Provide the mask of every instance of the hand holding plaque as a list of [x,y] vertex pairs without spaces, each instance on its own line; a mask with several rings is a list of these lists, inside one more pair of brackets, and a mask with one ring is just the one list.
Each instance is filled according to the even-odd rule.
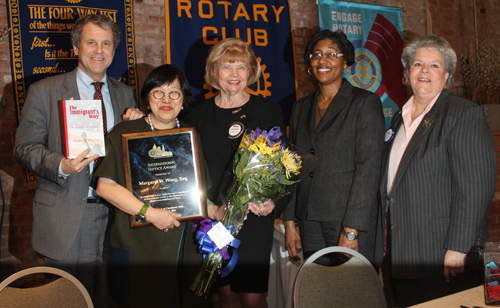
[[[125,172],[127,188],[140,200],[148,203],[155,208],[168,210],[182,215],[177,220],[181,222],[206,218],[206,199],[201,192],[201,185],[200,170],[195,129],[191,127],[148,132],[126,134],[122,135],[122,142],[124,157]],[[130,226],[133,228],[138,227],[149,226],[152,224],[137,222],[134,216],[130,216]]]

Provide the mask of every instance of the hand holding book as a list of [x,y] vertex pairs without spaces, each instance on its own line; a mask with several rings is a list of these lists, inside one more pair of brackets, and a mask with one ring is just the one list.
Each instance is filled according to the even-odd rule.
[[92,155],[105,156],[103,116],[101,112],[101,100],[61,100],[61,116],[63,132],[63,141],[66,159],[74,159],[82,153],[86,148],[91,149],[86,155]]
[[99,158],[99,154],[96,154],[87,158],[86,158],[90,151],[89,147],[80,154],[76,157],[77,158],[71,159],[63,158],[61,165],[61,168],[64,174],[69,174],[78,173],[82,171],[89,163]]

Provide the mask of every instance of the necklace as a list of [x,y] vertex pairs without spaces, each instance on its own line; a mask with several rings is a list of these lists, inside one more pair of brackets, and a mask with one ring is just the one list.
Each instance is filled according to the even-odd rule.
[[[151,113],[149,113],[148,116],[149,123],[150,125],[151,131],[155,131],[155,128],[153,122],[152,123]],[[180,128],[180,123],[178,119],[179,118],[174,119],[176,120],[176,126],[175,124],[174,128]]]

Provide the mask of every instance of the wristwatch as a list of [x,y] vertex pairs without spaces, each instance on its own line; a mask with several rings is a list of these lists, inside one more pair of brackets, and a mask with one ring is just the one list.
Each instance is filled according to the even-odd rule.
[[341,233],[344,234],[347,238],[348,240],[353,241],[357,239],[358,237],[359,236],[353,233],[355,232],[346,232],[346,231],[343,227]]
[[146,217],[145,215],[147,210],[150,205],[149,203],[144,203],[140,211],[135,216],[135,218],[136,222],[141,223],[146,223]]

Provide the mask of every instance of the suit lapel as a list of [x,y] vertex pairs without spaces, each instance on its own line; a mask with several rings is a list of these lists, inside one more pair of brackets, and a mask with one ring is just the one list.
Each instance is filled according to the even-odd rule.
[[444,89],[436,102],[430,111],[425,115],[414,134],[407,147],[399,165],[394,181],[393,186],[394,190],[398,183],[404,174],[421,143],[426,141],[428,136],[432,130],[437,124],[435,124],[437,118],[441,112],[445,98],[449,92]]
[[71,100],[69,99],[79,100],[80,98],[76,77],[78,67],[76,69],[68,73],[64,82],[64,87],[67,91],[63,93],[62,92],[61,99],[64,100]]
[[382,156],[381,177],[382,177],[380,182],[381,184],[381,192],[382,196],[387,195],[388,193],[387,188],[388,174],[388,170],[390,155],[395,137],[397,133],[401,130],[403,121],[402,116],[402,111],[400,110],[393,118],[390,128],[394,128],[394,134],[391,141],[385,145]]
[[121,117],[124,111],[125,110],[118,110],[122,107],[120,107],[119,102],[123,101],[123,98],[120,98],[121,94],[118,90],[118,85],[115,83],[119,82],[107,76],[106,81],[107,79],[110,96],[110,97],[113,108],[115,124],[119,123],[122,121]]
[[[352,90],[352,85],[344,78],[342,85],[337,94],[333,99],[327,109],[323,117],[319,123],[317,128],[315,129],[315,133],[317,134],[330,125],[331,121],[333,121],[340,112],[351,102]],[[317,100],[315,100],[316,104],[314,104],[316,109]]]
[[308,113],[307,124],[307,133],[310,141],[314,144],[314,139],[316,128],[316,114],[317,102],[320,91],[319,92],[319,89],[315,92],[314,96],[310,96],[310,98],[307,102],[306,108],[303,109],[308,109],[307,115]]

